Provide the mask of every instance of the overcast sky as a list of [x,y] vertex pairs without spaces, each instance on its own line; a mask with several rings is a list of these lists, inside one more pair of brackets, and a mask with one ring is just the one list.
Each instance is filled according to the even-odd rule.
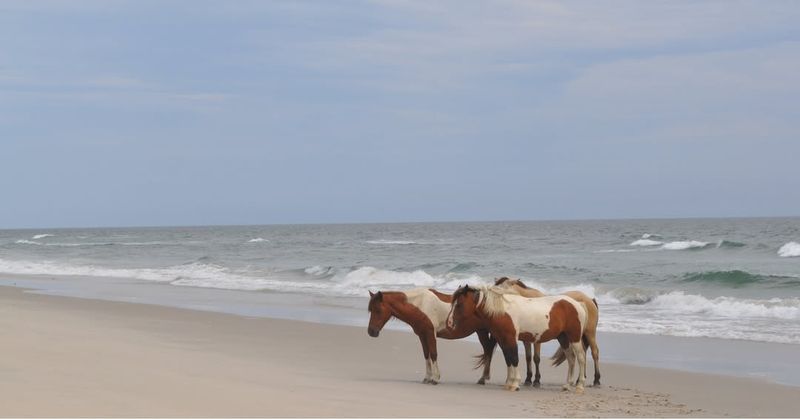
[[800,215],[800,1],[708,2],[386,1],[0,1],[0,228],[76,226],[175,225],[411,221]]

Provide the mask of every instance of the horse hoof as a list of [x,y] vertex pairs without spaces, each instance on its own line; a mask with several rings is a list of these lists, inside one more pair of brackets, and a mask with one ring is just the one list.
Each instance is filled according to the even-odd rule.
[[427,378],[424,378],[422,381],[423,384],[427,384],[430,383],[431,380]]
[[479,385],[485,385],[485,379],[482,378],[477,381],[478,386]]
[[566,384],[562,386],[562,391],[565,392],[570,390],[570,385]]
[[529,379],[527,379],[524,383],[525,386],[531,386],[533,384],[531,380]]
[[575,393],[579,395],[584,394],[584,390],[585,391],[583,386],[578,386],[575,391]]
[[594,387],[600,387],[601,385],[600,381],[599,380],[595,380],[593,384]]
[[434,385],[438,385],[438,381],[435,380],[431,380],[430,379],[429,384]]

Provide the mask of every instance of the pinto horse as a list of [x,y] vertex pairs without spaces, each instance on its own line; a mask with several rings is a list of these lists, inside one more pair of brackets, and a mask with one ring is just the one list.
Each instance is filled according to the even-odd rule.
[[[426,375],[422,382],[428,384],[438,384],[440,377],[436,339],[438,337],[446,339],[460,339],[477,332],[480,341],[484,351],[480,358],[490,360],[496,344],[485,328],[480,328],[478,321],[466,320],[454,328],[447,328],[447,318],[452,300],[452,295],[444,294],[432,289],[422,288],[418,288],[403,292],[370,292],[370,299],[368,307],[370,314],[368,329],[369,336],[377,337],[387,321],[394,317],[408,324],[419,338],[426,363]],[[478,380],[478,384],[484,384],[490,377],[490,363],[485,363],[482,377]]]
[[584,305],[565,295],[530,298],[511,293],[499,287],[479,287],[461,286],[453,295],[450,312],[447,318],[448,327],[458,328],[464,322],[471,324],[478,323],[483,327],[488,329],[503,351],[508,370],[505,388],[514,391],[519,390],[520,377],[517,369],[519,361],[517,345],[517,339],[537,343],[557,339],[564,350],[569,366],[564,390],[569,390],[576,360],[578,364],[578,379],[576,385],[576,393],[583,393],[585,380],[586,354],[581,344],[587,321],[587,314]]
[[[599,309],[596,300],[579,291],[568,291],[563,293],[564,294],[583,304],[588,317],[584,335],[584,351],[590,346],[594,365],[594,377],[593,386],[600,386],[599,355],[599,350],[596,337],[599,314]],[[507,277],[503,277],[495,280],[495,285],[501,287],[505,288],[525,297],[534,298],[545,296],[545,294],[537,289],[528,287],[520,279],[511,279]],[[540,381],[540,377],[539,364],[540,360],[541,342],[534,345],[534,361],[536,372],[533,385],[538,388]],[[551,358],[554,366],[558,366],[566,360],[566,354],[560,347]],[[528,366],[526,384],[530,381],[531,374],[530,349],[526,346],[526,358]]]

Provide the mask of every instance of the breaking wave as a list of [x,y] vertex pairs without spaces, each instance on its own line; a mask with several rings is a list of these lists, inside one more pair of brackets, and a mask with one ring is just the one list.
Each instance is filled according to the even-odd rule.
[[684,250],[701,249],[709,247],[710,243],[706,242],[699,241],[693,240],[688,241],[676,241],[664,243],[661,248],[667,250]]
[[649,239],[645,238],[641,238],[629,244],[632,246],[653,246],[662,245],[663,243],[664,242]]
[[265,242],[269,241],[269,240],[259,237],[257,238],[255,238],[248,240],[248,243],[256,243]]
[[788,242],[781,247],[778,251],[778,255],[781,257],[800,257],[800,243],[794,242]]
[[33,238],[31,239],[36,240],[49,237],[54,237],[55,235],[45,233],[47,234],[38,234],[31,237]]

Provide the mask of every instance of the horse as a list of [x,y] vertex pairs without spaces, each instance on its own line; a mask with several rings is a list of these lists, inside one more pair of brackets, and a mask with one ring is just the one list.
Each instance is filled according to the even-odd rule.
[[[575,300],[583,304],[588,316],[588,320],[584,335],[584,350],[587,350],[586,345],[590,346],[594,365],[594,377],[593,386],[600,386],[599,355],[599,350],[596,337],[599,314],[599,309],[596,300],[579,291],[567,291],[562,294],[572,297]],[[511,290],[520,295],[531,298],[536,298],[546,296],[542,291],[526,286],[520,279],[511,279],[507,277],[503,277],[495,280],[495,285]],[[534,344],[534,360],[536,372],[533,386],[538,388],[540,381],[540,375],[539,368],[541,343]],[[554,366],[558,366],[566,360],[564,351],[560,347],[551,358]],[[528,367],[526,385],[529,381],[532,373],[530,367],[530,349],[528,345],[526,348],[526,358]]]
[[[419,338],[426,363],[426,373],[423,383],[437,385],[440,379],[436,338],[461,339],[476,332],[485,353],[478,358],[490,360],[496,344],[485,328],[480,328],[478,322],[469,320],[459,323],[458,327],[447,328],[447,317],[453,297],[429,288],[418,288],[407,291],[369,292],[370,296],[368,307],[370,314],[368,329],[369,336],[377,338],[384,325],[392,318],[397,318],[408,324]],[[484,384],[490,377],[490,364],[486,363],[478,384]]]
[[517,340],[539,343],[557,339],[565,354],[569,366],[564,390],[569,390],[576,360],[578,364],[578,379],[576,383],[576,393],[580,394],[584,392],[586,361],[586,354],[582,346],[582,340],[587,322],[587,314],[583,305],[569,296],[562,295],[528,298],[507,291],[499,287],[482,286],[477,288],[466,285],[458,288],[452,297],[451,308],[447,318],[447,325],[456,329],[465,322],[469,324],[478,323],[489,331],[502,349],[508,369],[505,389],[513,391],[519,390],[520,377],[517,369],[519,361],[517,346]]

